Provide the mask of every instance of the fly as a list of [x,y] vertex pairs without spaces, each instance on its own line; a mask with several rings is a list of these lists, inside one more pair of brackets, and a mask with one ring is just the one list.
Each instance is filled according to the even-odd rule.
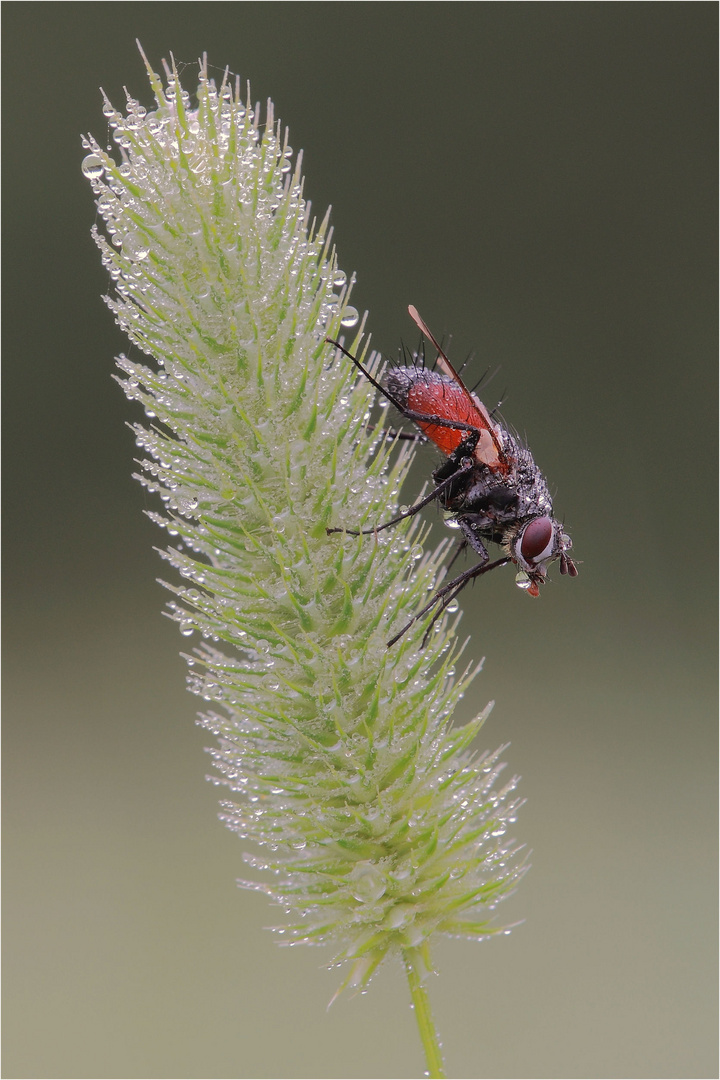
[[[469,546],[480,559],[437,591],[431,600],[387,645],[394,645],[413,624],[438,605],[427,631],[470,581],[508,562],[517,566],[516,584],[536,598],[550,563],[559,559],[561,575],[577,576],[577,567],[567,553],[573,544],[555,516],[547,484],[528,449],[491,415],[475,393],[470,392],[414,306],[407,309],[420,331],[438,352],[434,370],[419,365],[390,367],[381,384],[338,341],[327,340],[349,358],[378,391],[444,453],[446,459],[431,473],[435,486],[428,495],[390,521],[371,529],[358,530],[331,528],[328,533],[346,532],[352,535],[372,535],[401,522],[436,500],[461,530],[462,540],[456,555]],[[485,542],[498,545],[504,554],[491,562]]]

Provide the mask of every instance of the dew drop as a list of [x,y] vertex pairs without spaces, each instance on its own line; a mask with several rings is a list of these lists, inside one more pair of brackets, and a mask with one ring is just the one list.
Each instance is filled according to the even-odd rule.
[[515,582],[518,587],[522,589],[527,589],[531,587],[532,582],[530,578],[524,571],[520,571],[515,578]]
[[350,892],[359,902],[371,902],[380,899],[386,891],[386,884],[385,875],[379,869],[368,862],[362,862],[355,865],[350,877]]
[[359,317],[358,311],[353,307],[349,306],[344,309],[341,319],[341,325],[345,327],[353,327],[358,323]]
[[144,239],[137,233],[131,232],[126,235],[122,241],[122,249],[124,254],[129,258],[135,261],[140,261],[144,259],[148,256],[149,250],[148,246]]
[[104,169],[104,165],[102,159],[95,154],[89,154],[83,160],[81,164],[81,168],[83,175],[90,179],[96,179],[103,175]]

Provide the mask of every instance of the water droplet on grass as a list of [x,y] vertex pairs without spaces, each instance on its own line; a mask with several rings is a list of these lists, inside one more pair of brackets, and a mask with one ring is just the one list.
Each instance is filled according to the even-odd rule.
[[96,179],[103,175],[104,169],[104,165],[102,159],[95,154],[89,154],[83,160],[81,164],[81,168],[83,175],[90,179]]

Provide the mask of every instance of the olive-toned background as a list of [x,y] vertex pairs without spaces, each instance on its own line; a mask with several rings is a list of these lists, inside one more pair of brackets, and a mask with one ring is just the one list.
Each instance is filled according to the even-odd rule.
[[[704,1077],[716,1075],[715,668],[715,99],[716,5],[705,3],[211,3],[4,4],[5,760],[5,1077],[413,1077],[424,1070],[400,969],[382,969],[367,995],[326,1006],[339,980],[322,950],[280,950],[264,927],[279,918],[262,897],[236,890],[243,846],[215,821],[217,790],[205,783],[207,736],[194,726],[195,700],[186,694],[177,629],[163,618],[157,533],[141,512],[152,505],[130,478],[134,445],[124,421],[135,415],[111,379],[114,354],[127,346],[99,298],[108,286],[88,232],[95,218],[89,187],[80,175],[81,131],[107,139],[98,86],[121,104],[124,85],[149,104],[149,89],[133,40],[138,36],[155,65],[173,50],[191,89],[200,52],[251,79],[255,97],[272,96],[297,148],[304,147],[308,194],[319,211],[331,202],[342,267],[358,272],[357,307],[368,308],[375,344],[392,355],[401,338],[416,340],[405,307],[413,301],[437,333],[452,333],[452,356],[501,369],[487,396],[528,439],[556,494],[582,566],[577,581],[555,579],[535,603],[514,587],[510,569],[490,576],[463,597],[471,654],[488,659],[462,714],[498,700],[480,740],[485,747],[511,741],[506,757],[528,800],[516,832],[533,850],[533,869],[501,915],[525,922],[508,937],[481,946],[440,941],[431,991],[451,1075],[465,1077]],[[428,446],[419,455],[417,486],[437,461]]]

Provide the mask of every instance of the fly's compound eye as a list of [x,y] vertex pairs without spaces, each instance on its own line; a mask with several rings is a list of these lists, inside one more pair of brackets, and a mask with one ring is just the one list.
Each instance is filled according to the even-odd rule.
[[554,552],[554,528],[552,519],[545,517],[539,517],[529,522],[523,531],[520,543],[520,554],[525,562],[530,565],[534,565],[551,557]]

